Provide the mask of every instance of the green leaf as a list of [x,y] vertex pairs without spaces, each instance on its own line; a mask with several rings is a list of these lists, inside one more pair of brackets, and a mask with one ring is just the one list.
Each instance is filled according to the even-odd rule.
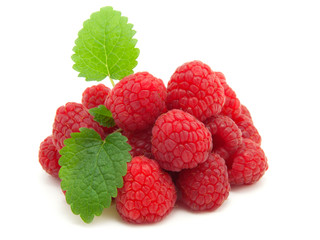
[[104,7],[98,12],[93,13],[90,18],[84,22],[83,27],[79,32],[73,50],[76,53],[71,57],[75,63],[73,67],[76,71],[80,72],[79,77],[85,77],[87,81],[100,81],[104,79],[108,76],[112,79],[120,80],[124,77],[133,73],[133,69],[137,64],[136,60],[140,53],[139,49],[135,47],[137,40],[132,38],[136,32],[132,29],[133,25],[128,23],[127,17],[121,16],[120,12],[115,10],[111,7]]
[[101,140],[100,135],[92,129],[84,128],[80,128],[80,132],[71,133],[71,137],[64,141],[65,147],[60,150],[61,157],[59,161],[61,168],[59,172],[59,176],[61,180],[61,188],[66,191],[66,201],[71,207],[72,212],[82,218],[84,222],[89,223],[93,220],[94,215],[98,216],[102,214],[103,209],[110,206],[111,202],[111,198],[117,196],[117,189],[123,186],[123,177],[127,171],[127,162],[132,161],[129,152],[131,148],[127,142],[127,138],[122,135],[118,131],[107,136],[105,140]]
[[93,116],[95,121],[99,123],[101,125],[105,127],[111,127],[115,126],[115,124],[111,111],[107,109],[105,105],[99,105],[98,107],[89,109],[89,113]]

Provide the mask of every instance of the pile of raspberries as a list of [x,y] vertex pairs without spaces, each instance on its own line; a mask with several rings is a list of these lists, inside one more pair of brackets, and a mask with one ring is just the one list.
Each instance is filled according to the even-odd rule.
[[[58,178],[59,167],[59,150],[64,146],[63,142],[73,132],[79,132],[80,127],[92,128],[104,138],[115,130],[119,131],[128,138],[128,142],[132,147],[131,154],[133,159],[127,165],[127,173],[124,177],[124,185],[119,191],[115,200],[116,208],[120,215],[125,221],[133,223],[151,223],[160,221],[171,212],[176,203],[193,211],[211,211],[222,205],[229,195],[230,185],[246,185],[255,183],[262,177],[268,168],[267,159],[264,152],[261,148],[261,138],[252,120],[250,113],[246,107],[242,105],[231,87],[227,84],[225,76],[220,72],[215,72],[207,65],[199,61],[193,61],[184,64],[176,69],[166,88],[162,80],[155,77],[147,72],[139,72],[125,77],[111,90],[102,83],[88,88],[82,94],[82,104],[70,102],[58,108],[54,121],[52,135],[46,138],[40,145],[39,160],[44,170],[53,176]],[[103,127],[94,121],[88,110],[101,104],[105,105],[112,113],[116,126],[111,128]]]

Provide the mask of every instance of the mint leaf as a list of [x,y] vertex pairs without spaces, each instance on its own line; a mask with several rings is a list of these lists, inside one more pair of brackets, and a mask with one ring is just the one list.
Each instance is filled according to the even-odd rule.
[[136,60],[139,55],[139,49],[135,47],[137,40],[132,38],[136,32],[132,29],[133,25],[128,23],[127,17],[121,16],[120,12],[115,10],[111,7],[104,7],[98,12],[93,13],[90,18],[84,22],[83,27],[79,32],[73,50],[76,53],[72,56],[72,60],[76,63],[72,66],[76,71],[80,72],[79,77],[85,77],[87,81],[100,81],[104,79],[108,76],[112,79],[120,80],[124,77],[133,73],[133,69],[137,64]]
[[96,121],[101,125],[105,127],[111,127],[115,126],[115,123],[113,118],[112,115],[111,111],[107,109],[105,105],[99,105],[98,107],[89,109],[89,113],[93,116],[95,121]]
[[117,189],[123,186],[123,177],[127,171],[127,164],[131,159],[129,152],[131,148],[127,142],[127,138],[123,136],[118,132],[113,133],[107,136],[105,140],[101,140],[100,135],[92,129],[84,128],[80,128],[80,132],[71,133],[71,137],[64,141],[65,147],[60,150],[61,157],[59,161],[61,168],[59,172],[59,176],[61,180],[61,188],[66,191],[66,201],[71,207],[72,212],[82,218],[84,222],[89,223],[93,220],[94,215],[98,216],[102,214],[103,209],[110,206],[111,202],[111,197],[116,197],[117,193]]

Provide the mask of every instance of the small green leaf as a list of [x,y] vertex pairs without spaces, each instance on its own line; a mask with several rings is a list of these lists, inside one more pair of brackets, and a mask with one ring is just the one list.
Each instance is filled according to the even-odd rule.
[[105,105],[99,105],[98,107],[89,109],[89,113],[93,116],[95,121],[99,123],[101,125],[105,127],[111,127],[115,126],[115,124],[111,111],[107,109]]
[[79,32],[73,50],[76,53],[71,57],[75,63],[73,67],[76,71],[80,72],[79,77],[85,77],[87,81],[100,81],[104,79],[108,76],[112,79],[120,80],[124,77],[133,73],[133,69],[137,64],[136,60],[139,55],[139,49],[135,47],[137,40],[133,38],[136,32],[132,29],[133,25],[128,23],[127,17],[121,16],[120,12],[115,10],[111,7],[104,7],[98,12],[93,13],[90,18],[84,22],[83,27]]
[[60,150],[61,157],[59,161],[61,168],[59,172],[59,176],[61,180],[61,188],[66,191],[66,201],[71,207],[72,212],[82,218],[84,222],[89,223],[93,220],[94,215],[98,216],[102,214],[103,209],[110,206],[111,202],[111,198],[117,196],[117,189],[123,186],[123,177],[127,171],[127,162],[131,161],[131,156],[128,152],[132,149],[127,142],[127,138],[122,135],[118,131],[107,136],[105,140],[101,140],[100,135],[92,129],[84,128],[80,128],[80,132],[75,133],[71,133],[71,137],[64,141],[65,147]]

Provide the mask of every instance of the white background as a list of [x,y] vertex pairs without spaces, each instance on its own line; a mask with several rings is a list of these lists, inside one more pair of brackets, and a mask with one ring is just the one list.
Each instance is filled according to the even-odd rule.
[[[319,239],[319,176],[320,160],[319,153],[320,137],[319,104],[320,56],[319,7],[316,1],[186,1],[132,1],[71,0],[39,1],[12,1],[0,2],[0,20],[1,135],[1,169],[0,173],[1,193],[0,203],[1,239],[36,238],[55,239],[160,239],[178,237],[182,239],[263,239],[289,239],[295,237],[302,239]],[[137,32],[138,46],[141,52],[135,71],[148,71],[166,83],[176,68],[185,62],[197,59],[207,63],[215,71],[221,71],[226,75],[228,83],[236,92],[241,102],[248,107],[263,140],[262,146],[269,160],[269,169],[259,183],[249,186],[233,188],[228,199],[221,208],[209,213],[194,213],[178,208],[160,223],[140,226],[124,223],[118,215],[114,206],[106,210],[90,224],[83,223],[79,216],[73,215],[60,189],[59,182],[44,172],[38,161],[38,150],[40,142],[50,134],[55,112],[58,107],[69,101],[81,102],[81,93],[86,87],[96,84],[77,77],[78,73],[72,69],[71,55],[75,40],[84,20],[104,6],[112,6],[127,16]]]

